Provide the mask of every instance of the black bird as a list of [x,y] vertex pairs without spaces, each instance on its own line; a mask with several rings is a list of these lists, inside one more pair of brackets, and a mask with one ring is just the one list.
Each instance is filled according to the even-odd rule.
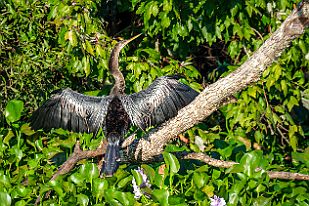
[[139,36],[139,35],[127,40],[118,42],[112,51],[109,62],[109,70],[115,79],[115,83],[111,91],[109,96],[96,97],[83,95],[74,91],[69,88],[54,93],[51,98],[47,101],[33,113],[31,120],[31,127],[36,130],[42,128],[48,131],[52,128],[61,128],[76,132],[83,132],[92,133],[95,137],[101,127],[107,139],[108,143],[107,149],[105,154],[103,168],[101,172],[110,177],[118,168],[118,162],[120,146],[126,133],[131,124],[138,126],[142,130],[150,126],[159,124],[177,115],[178,111],[192,101],[198,94],[197,92],[188,86],[177,81],[176,77],[165,76],[158,78],[146,89],[134,94],[127,95],[124,93],[125,87],[125,81],[123,76],[118,67],[118,60],[119,54],[122,48],[131,41]]

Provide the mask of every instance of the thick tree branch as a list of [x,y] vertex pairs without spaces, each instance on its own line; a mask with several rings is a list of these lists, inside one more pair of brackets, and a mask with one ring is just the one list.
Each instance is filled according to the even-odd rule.
[[51,180],[55,180],[59,175],[62,175],[67,173],[72,170],[77,163],[78,162],[83,159],[92,158],[96,157],[101,156],[105,153],[107,145],[102,142],[102,144],[95,150],[89,150],[85,151],[81,150],[79,141],[77,141],[75,145],[74,150],[70,157],[66,161],[58,170],[52,177]]
[[196,99],[190,104],[178,112],[178,115],[150,132],[143,138],[138,140],[134,140],[130,146],[127,155],[132,159],[146,161],[157,155],[161,154],[165,145],[179,134],[187,130],[203,120],[215,111],[220,108],[226,98],[244,89],[249,85],[258,81],[263,71],[265,71],[268,66],[273,63],[290,44],[292,40],[303,34],[309,23],[309,2],[307,0],[302,3],[300,7],[292,12],[282,24],[279,29],[274,32],[271,36],[246,62],[236,70],[224,78],[218,80],[218,81],[204,89]]

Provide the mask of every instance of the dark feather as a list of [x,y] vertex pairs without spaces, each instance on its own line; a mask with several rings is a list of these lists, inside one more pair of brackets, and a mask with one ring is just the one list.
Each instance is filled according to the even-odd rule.
[[114,141],[109,141],[107,147],[106,154],[105,152],[104,163],[101,172],[105,174],[107,176],[112,176],[114,172],[118,169],[119,165],[118,160],[120,156],[119,152],[120,148],[119,144],[120,144],[119,137],[115,137],[113,138],[118,140]]
[[121,100],[124,107],[130,118],[133,123],[142,129],[144,129],[150,126],[157,125],[177,115],[178,111],[185,106],[191,102],[199,94],[194,90],[186,85],[181,83],[176,79],[172,77],[168,77],[164,76],[157,79],[146,89],[140,92],[136,93],[126,96],[121,96]]
[[47,131],[53,128],[61,128],[77,132],[92,132],[97,133],[100,127],[105,124],[105,118],[107,111],[108,105],[112,98],[110,97],[96,97],[88,96],[75,92],[68,88],[64,90],[57,92],[39,108],[33,113],[31,121],[31,127],[36,130],[41,128]]

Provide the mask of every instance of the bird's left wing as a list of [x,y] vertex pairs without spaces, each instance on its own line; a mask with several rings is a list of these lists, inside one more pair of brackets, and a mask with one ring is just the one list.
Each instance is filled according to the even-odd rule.
[[83,95],[68,88],[61,91],[56,92],[55,94],[33,113],[30,126],[36,130],[41,128],[48,131],[52,128],[61,128],[76,132],[86,132],[90,133],[92,132],[96,135],[100,127],[104,126],[105,117],[107,112],[108,106],[111,100],[111,97],[98,97]]
[[182,108],[190,103],[199,93],[188,86],[180,82],[176,79],[168,76],[164,76],[156,79],[148,88],[137,93],[132,94],[127,96],[122,96],[121,100],[125,109],[129,116],[133,124],[138,126],[139,128],[144,129],[150,126],[157,125],[177,115],[178,111]]

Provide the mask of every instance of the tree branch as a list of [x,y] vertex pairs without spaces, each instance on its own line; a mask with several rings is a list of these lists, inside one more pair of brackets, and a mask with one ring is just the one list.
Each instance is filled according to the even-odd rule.
[[189,129],[210,115],[224,104],[224,100],[234,94],[241,91],[249,85],[258,81],[261,75],[266,68],[273,63],[290,44],[292,40],[302,35],[309,24],[309,2],[306,0],[301,3],[298,9],[295,9],[282,24],[271,36],[244,64],[224,78],[220,79],[216,82],[206,87],[194,101],[179,111],[177,116],[164,123],[161,126],[150,131],[145,137],[138,140],[134,140],[129,147],[127,154],[131,160],[138,160],[147,161],[160,154],[163,150],[165,145],[179,134]]
[[[215,167],[226,168],[230,168],[234,165],[239,163],[231,161],[226,161],[214,159],[207,155],[202,153],[189,153],[182,158],[185,159],[192,159],[199,160],[206,163],[207,164]],[[267,171],[265,172],[269,175],[270,179],[277,179],[296,180],[309,180],[309,175],[302,174],[298,173],[285,172],[273,171]],[[262,168],[256,168],[255,171],[257,172],[262,170]]]

